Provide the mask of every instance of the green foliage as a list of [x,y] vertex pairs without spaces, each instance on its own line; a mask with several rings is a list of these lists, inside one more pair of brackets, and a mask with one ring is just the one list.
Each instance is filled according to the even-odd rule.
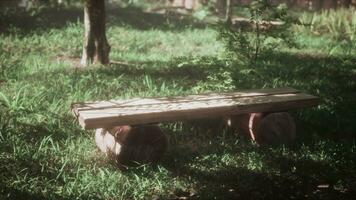
[[343,8],[335,10],[324,10],[319,13],[304,13],[300,18],[300,23],[306,26],[298,26],[298,28],[304,29],[308,29],[312,34],[319,35],[327,35],[334,39],[335,39],[341,42],[345,40],[348,42],[356,41],[356,12],[355,8],[351,7],[352,8]]
[[322,35],[337,41],[333,46],[329,54],[334,54],[338,51],[342,50],[344,54],[349,55],[355,54],[356,50],[356,12],[355,8],[351,7],[352,8],[343,8],[335,10],[324,10],[319,13],[303,13],[300,18],[300,24],[302,25],[295,26],[295,30],[301,32],[312,35],[318,36]]
[[193,13],[193,17],[197,18],[199,20],[204,20],[207,16],[211,15],[211,13],[209,9],[207,8],[209,7],[202,7],[202,8],[198,10]]
[[24,110],[25,110],[24,104],[25,102],[23,97],[22,99],[23,93],[23,92],[25,88],[21,88],[12,99],[8,98],[6,95],[1,92],[0,93],[0,105],[6,108],[10,114],[13,114],[20,113]]
[[8,14],[13,13],[25,12],[25,13],[30,15],[31,16],[35,16],[39,14],[45,10],[49,8],[53,8],[60,9],[60,8],[72,6],[77,5],[81,5],[82,1],[85,1],[83,0],[60,0],[62,1],[56,0],[26,0],[21,2],[17,0],[14,0],[15,4],[6,5],[6,3],[4,4],[2,8],[0,8],[0,11],[5,12]]
[[204,81],[199,81],[196,85],[192,90],[196,93],[201,93],[209,91],[230,91],[234,89],[232,73],[229,71],[223,68],[222,68],[217,71],[217,72],[209,74]]
[[25,96],[25,87],[19,89],[17,93],[12,97],[7,97],[4,93],[0,91],[0,111],[2,114],[0,117],[0,137],[4,138],[4,134],[5,135],[12,130],[16,130],[16,129],[19,125],[21,118],[22,120],[25,115],[27,115],[31,114],[31,106],[28,105],[28,103],[33,103],[33,101],[28,101],[28,100]]
[[250,17],[249,21],[236,22],[236,24],[228,24],[219,26],[219,39],[223,41],[229,56],[241,61],[245,63],[254,64],[258,61],[260,54],[265,53],[284,46],[291,46],[295,44],[293,40],[294,37],[290,30],[292,18],[286,13],[286,6],[283,4],[275,7],[269,4],[269,2],[265,0],[252,1],[249,9],[250,13]]

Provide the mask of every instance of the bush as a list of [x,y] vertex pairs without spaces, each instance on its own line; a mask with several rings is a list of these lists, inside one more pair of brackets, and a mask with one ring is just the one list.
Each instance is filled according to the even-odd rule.
[[287,14],[286,9],[286,5],[282,4],[278,6],[273,6],[266,0],[258,0],[252,2],[249,8],[250,14],[250,21],[245,24],[238,23],[221,25],[219,31],[219,39],[222,40],[225,45],[227,51],[227,55],[232,58],[242,61],[250,65],[256,64],[261,53],[271,51],[282,45],[294,45],[292,32],[290,31],[292,19]]

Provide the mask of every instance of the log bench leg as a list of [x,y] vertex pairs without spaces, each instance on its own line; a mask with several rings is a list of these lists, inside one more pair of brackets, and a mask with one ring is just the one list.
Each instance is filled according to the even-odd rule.
[[285,112],[277,112],[275,113],[254,113],[242,115],[234,116],[230,118],[230,126],[237,129],[238,133],[240,133],[246,136],[254,141],[258,144],[263,145],[268,145],[287,144],[291,142],[295,139],[296,135],[296,126],[295,122],[293,118],[289,113]]
[[145,125],[125,126],[116,126],[111,128],[105,129],[97,129],[95,135],[95,141],[97,146],[101,151],[105,153],[110,157],[114,158],[119,166],[120,167],[132,166],[138,163],[142,164],[157,163],[163,156],[167,148],[168,144],[168,140],[166,136],[162,131],[158,125],[150,124]]

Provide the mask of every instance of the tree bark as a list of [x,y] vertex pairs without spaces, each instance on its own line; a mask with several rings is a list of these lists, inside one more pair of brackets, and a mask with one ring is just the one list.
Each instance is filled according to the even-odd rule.
[[88,65],[94,63],[100,63],[104,65],[109,64],[109,58],[110,46],[108,43],[106,36],[105,23],[106,23],[105,12],[105,0],[86,0],[84,10],[84,22],[85,30],[83,52],[81,62],[82,65]]
[[225,14],[226,10],[226,0],[216,0],[215,5],[215,11],[219,14],[223,16]]
[[225,19],[227,23],[231,24],[232,13],[231,0],[226,0],[226,6]]

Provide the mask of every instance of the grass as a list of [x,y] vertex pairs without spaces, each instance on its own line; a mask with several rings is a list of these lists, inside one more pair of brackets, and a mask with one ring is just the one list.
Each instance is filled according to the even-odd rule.
[[[7,28],[0,34],[0,162],[0,199],[215,199],[351,199],[356,195],[355,186],[355,129],[356,65],[355,46],[345,47],[332,34],[322,32],[318,35],[304,27],[296,27],[298,48],[277,50],[262,56],[262,63],[252,69],[224,56],[224,46],[216,38],[216,29],[188,17],[158,15],[144,13],[138,9],[130,7],[109,11],[108,39],[112,47],[111,58],[113,62],[110,67],[92,66],[85,68],[78,68],[82,45],[82,23],[76,18],[81,16],[81,10],[43,11],[38,15],[26,18],[25,26],[20,15],[1,19]],[[320,96],[322,100],[320,107],[292,114],[301,123],[297,141],[291,146],[257,147],[247,140],[235,134],[232,130],[215,128],[220,120],[205,120],[189,122],[166,123],[161,126],[170,139],[170,147],[164,159],[156,166],[141,166],[120,172],[113,162],[104,157],[95,147],[92,132],[81,130],[69,111],[71,102],[79,101],[137,97],[175,95],[246,88],[292,86]]]
[[355,8],[343,8],[336,10],[324,10],[319,13],[304,13],[300,18],[300,22],[303,24],[308,24],[311,26],[307,26],[310,30],[310,31],[317,35],[325,34],[330,36],[335,39],[342,40],[355,40],[356,19]]

